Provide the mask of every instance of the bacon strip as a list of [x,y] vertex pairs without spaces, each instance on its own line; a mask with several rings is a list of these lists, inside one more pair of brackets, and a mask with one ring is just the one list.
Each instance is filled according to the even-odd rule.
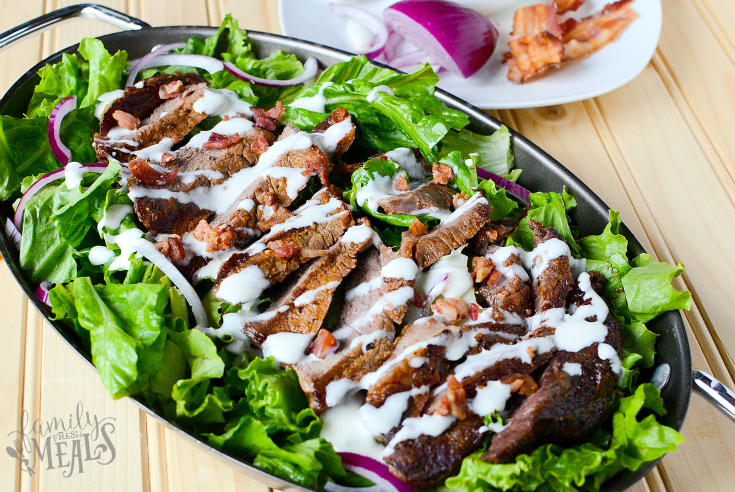
[[178,173],[178,168],[174,168],[167,173],[160,172],[151,167],[148,162],[139,158],[131,160],[128,166],[129,169],[135,178],[137,178],[144,186],[161,186],[167,184],[173,180]]
[[563,62],[571,62],[589,55],[615,39],[619,34],[638,15],[626,5],[633,0],[622,0],[608,5],[600,12],[581,20],[569,19],[560,25],[558,14],[571,10],[576,10],[585,0],[556,0],[544,4],[540,4],[518,9],[514,17],[514,29],[509,43],[510,53],[505,53],[504,62],[509,66],[508,79],[513,82],[523,83],[551,69],[560,67]]

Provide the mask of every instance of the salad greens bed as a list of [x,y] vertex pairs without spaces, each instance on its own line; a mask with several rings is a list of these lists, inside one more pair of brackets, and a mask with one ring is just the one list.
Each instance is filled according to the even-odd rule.
[[[105,386],[114,398],[134,395],[170,420],[214,446],[252,462],[256,467],[305,487],[320,489],[329,480],[358,487],[369,482],[345,470],[330,443],[319,437],[322,421],[308,406],[294,371],[287,371],[271,358],[261,360],[247,353],[235,356],[224,350],[226,340],[212,340],[191,325],[193,319],[182,294],[158,268],[128,251],[129,269],[111,269],[112,262],[96,266],[89,262],[90,247],[102,245],[121,253],[110,237],[139,226],[134,214],[128,214],[115,230],[101,222],[107,208],[132,204],[120,185],[120,165],[112,161],[102,175],[86,174],[81,185],[69,189],[63,180],[49,184],[27,201],[23,221],[20,265],[32,283],[48,280],[54,286],[49,296],[53,317],[75,332],[89,350]],[[387,151],[399,147],[419,148],[428,161],[452,166],[456,176],[452,184],[468,195],[483,192],[493,207],[492,220],[525,216],[509,241],[528,250],[533,248],[530,218],[555,228],[565,239],[575,257],[587,258],[587,269],[599,272],[607,279],[605,294],[624,331],[623,378],[606,424],[586,443],[565,449],[553,444],[545,445],[509,464],[491,465],[480,460],[483,448],[464,460],[460,473],[446,481],[445,488],[461,490],[574,490],[577,485],[595,489],[621,469],[634,470],[674,449],[683,439],[676,431],[658,423],[653,413],[664,415],[663,401],[653,385],[635,383],[638,372],[653,365],[655,335],[644,324],[669,309],[689,309],[690,293],[673,290],[671,280],[682,273],[682,264],[672,267],[645,254],[631,259],[627,240],[620,233],[618,212],[610,211],[608,227],[600,234],[580,238],[568,215],[577,203],[567,192],[532,193],[528,209],[490,181],[477,179],[478,167],[516,181],[521,171],[514,170],[511,137],[505,126],[489,137],[467,132],[468,116],[448,108],[432,95],[438,78],[427,64],[408,75],[374,67],[362,56],[327,68],[313,85],[277,89],[251,85],[224,71],[204,76],[213,88],[229,88],[251,104],[266,108],[281,100],[286,109],[280,120],[308,131],[328,115],[286,106],[291,101],[323,92],[328,112],[344,106],[358,124],[356,146]],[[99,125],[93,109],[100,94],[123,87],[128,54],[109,54],[99,40],[85,39],[78,49],[83,58],[65,54],[59,63],[43,68],[25,117],[0,116],[0,200],[16,200],[41,176],[60,167],[49,147],[47,131],[50,111],[64,96],[77,95],[80,107],[64,118],[60,137],[71,150],[73,161],[95,162],[92,138]],[[286,80],[301,74],[302,64],[294,56],[278,51],[263,59],[256,58],[245,32],[228,16],[214,36],[206,39],[191,38],[183,52],[217,56],[256,76]],[[370,160],[344,183],[345,197],[358,211],[372,216],[383,241],[393,246],[416,216],[386,215],[356,201],[357,191],[376,175],[392,176],[403,170],[392,161]],[[222,313],[238,309],[211,296],[211,282],[197,285],[212,324],[219,325]],[[145,70],[143,78],[159,72],[194,71],[188,67]],[[368,103],[368,95],[378,85],[387,85],[393,94],[377,91]],[[426,226],[439,220],[424,216]]]

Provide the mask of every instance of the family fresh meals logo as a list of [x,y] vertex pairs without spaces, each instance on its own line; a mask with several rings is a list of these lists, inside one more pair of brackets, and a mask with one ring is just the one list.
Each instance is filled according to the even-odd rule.
[[20,431],[9,432],[13,446],[6,446],[6,453],[20,462],[20,468],[31,476],[43,466],[48,470],[59,469],[66,478],[70,477],[75,473],[84,473],[84,469],[94,464],[108,465],[115,459],[116,453],[111,437],[115,430],[115,419],[111,417],[100,419],[95,415],[85,412],[82,403],[78,401],[75,414],[70,414],[68,419],[52,418],[49,422],[41,419],[30,422],[27,411],[22,413]]

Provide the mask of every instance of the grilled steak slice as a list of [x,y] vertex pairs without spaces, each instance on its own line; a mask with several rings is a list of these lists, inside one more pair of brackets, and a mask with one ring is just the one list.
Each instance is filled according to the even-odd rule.
[[472,237],[488,222],[492,208],[481,193],[477,193],[441,224],[425,235],[417,236],[404,232],[400,250],[402,254],[413,258],[421,269],[428,267],[439,259],[466,243]]
[[384,458],[393,474],[417,488],[430,488],[446,478],[458,472],[461,463],[464,458],[479,447],[484,436],[478,431],[482,424],[482,417],[473,414],[462,420],[457,420],[444,432],[436,437],[424,434],[415,439],[408,440],[397,443],[393,453]]
[[[132,87],[127,89],[123,95],[112,103],[102,117],[100,131],[95,137],[93,144],[98,157],[104,163],[110,157],[122,162],[128,162],[135,156],[131,153],[158,143],[164,138],[169,137],[174,144],[180,141],[199,123],[206,118],[206,114],[199,113],[193,110],[194,103],[204,95],[207,85],[197,74],[162,74],[146,80],[143,88]],[[114,136],[109,133],[117,124],[114,115],[116,111],[122,111],[140,120],[140,127],[129,133],[125,132],[119,136]],[[179,96],[163,101],[159,95],[159,88],[174,81],[182,81],[184,88]]]
[[446,358],[447,346],[456,336],[459,332],[459,328],[451,325],[447,326],[434,318],[429,318],[426,322],[407,326],[400,337],[396,342],[396,346],[391,357],[388,361],[389,370],[383,371],[380,378],[370,387],[365,402],[377,408],[381,407],[389,396],[425,386],[432,387],[441,382],[446,376],[451,368],[451,362]]
[[[617,377],[609,360],[600,358],[600,344],[595,343],[577,352],[559,351],[544,372],[539,382],[539,390],[523,402],[513,415],[506,429],[495,435],[488,450],[482,459],[491,463],[506,463],[512,461],[519,454],[527,452],[544,443],[572,444],[585,439],[598,427],[604,418],[617,382]],[[610,316],[605,323],[610,331],[604,342],[613,348],[619,358],[621,351],[621,341],[620,328],[615,319]],[[567,363],[580,364],[582,374],[572,375],[563,369]]]
[[400,323],[407,309],[407,303],[413,296],[414,281],[407,273],[411,265],[404,265],[400,272],[405,278],[393,278],[386,276],[392,272],[392,262],[406,263],[407,259],[398,257],[390,248],[383,248],[379,254],[377,249],[372,248],[359,258],[358,266],[345,280],[345,301],[335,325],[334,335],[340,344],[337,352],[324,360],[308,362],[294,367],[312,408],[319,412],[338,403],[347,390],[357,388],[363,376],[374,371],[391,355],[396,323]]
[[308,259],[301,254],[301,250],[328,250],[353,223],[348,206],[341,200],[339,190],[327,187],[316,193],[312,199],[294,212],[295,216],[274,228],[266,235],[243,252],[233,254],[220,268],[214,292],[222,299],[234,304],[248,302],[257,298],[264,289],[282,281]]
[[[336,159],[346,152],[355,140],[356,126],[352,123],[350,115],[345,108],[341,107],[335,110],[324,120],[315,126],[311,133],[318,133],[325,134],[319,139],[322,148],[331,158]],[[351,125],[351,128],[342,136],[337,140],[331,137],[330,132],[339,132],[341,136],[343,127]]]
[[[570,264],[570,259],[568,255],[562,255],[548,260],[548,264],[544,270],[533,279],[532,288],[534,296],[534,307],[536,312],[546,311],[555,308],[563,308],[566,303],[566,299],[574,284]],[[528,224],[534,233],[534,244],[535,248],[548,241],[564,241],[558,233],[552,228],[547,228],[532,219]],[[534,264],[540,261],[544,262],[543,254],[534,259]]]
[[432,211],[443,210],[449,210],[452,205],[452,199],[455,193],[450,187],[431,182],[421,186],[414,190],[395,196],[378,200],[377,203],[387,214],[414,214],[419,211],[426,211],[427,214]]
[[507,238],[518,226],[520,219],[504,219],[506,220],[491,221],[474,236],[470,242],[476,254],[480,256],[484,256],[489,253],[492,246],[502,246]]
[[531,291],[529,285],[529,277],[522,265],[521,252],[513,247],[505,247],[489,246],[485,258],[493,262],[493,272],[484,279],[479,292],[487,305],[524,317],[530,315],[531,305]]
[[248,321],[242,329],[249,339],[258,345],[262,344],[269,335],[281,332],[308,333],[316,333],[321,326],[331,302],[335,291],[344,278],[357,264],[357,256],[371,244],[372,234],[360,243],[339,241],[329,249],[325,255],[313,260],[299,277],[296,285],[287,291],[282,299],[272,304],[268,311]]
[[[166,233],[173,233],[181,235],[191,230],[203,219],[211,223],[212,227],[229,224],[235,227],[252,227],[254,224],[251,212],[240,207],[245,200],[252,200],[256,204],[274,204],[289,205],[296,196],[296,192],[306,185],[307,178],[302,179],[303,184],[295,189],[288,181],[293,174],[312,173],[309,169],[330,166],[325,153],[315,146],[305,149],[291,150],[279,155],[272,164],[265,162],[254,167],[242,168],[223,182],[212,183],[210,188],[199,187],[197,191],[198,195],[209,196],[211,200],[205,199],[200,202],[208,204],[214,201],[228,199],[224,206],[217,204],[223,211],[219,212],[199,206],[187,196],[177,195],[161,198],[155,195],[171,195],[179,192],[165,187],[157,187],[165,193],[138,186],[134,181],[130,182],[131,188],[130,196],[134,199],[136,211],[141,222],[155,234]],[[239,150],[247,151],[244,143],[252,136],[243,136],[243,146],[236,145],[223,149],[233,159],[239,159],[234,154]],[[243,186],[243,190],[236,198],[226,187]],[[184,156],[195,154],[191,151]],[[193,167],[198,164],[186,164]]]

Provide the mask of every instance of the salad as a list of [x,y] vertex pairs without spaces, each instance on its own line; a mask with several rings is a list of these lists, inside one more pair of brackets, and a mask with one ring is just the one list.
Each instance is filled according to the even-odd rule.
[[[85,39],[75,54],[42,69],[25,117],[0,116],[0,198],[14,208],[5,230],[18,246],[21,267],[52,314],[86,346],[112,398],[132,396],[208,443],[298,485],[316,490],[378,485],[381,490],[442,487],[453,490],[569,490],[583,486],[596,489],[620,470],[634,470],[674,449],[683,437],[655,420],[666,412],[657,388],[635,381],[640,369],[653,366],[656,335],[644,324],[667,310],[689,308],[690,294],[672,289],[671,281],[683,271],[644,255],[630,259],[617,212],[610,210],[609,225],[598,235],[579,237],[569,215],[577,203],[568,192],[529,192],[516,183],[521,171],[513,167],[512,137],[505,127],[486,137],[467,130],[469,118],[433,97],[437,77],[427,64],[407,75],[372,66],[364,56],[317,71],[316,64],[279,51],[258,59],[246,34],[229,15],[214,36],[162,47],[139,60],[129,61],[125,52],[109,54],[99,40]],[[559,419],[551,426],[538,415],[550,410]]]

